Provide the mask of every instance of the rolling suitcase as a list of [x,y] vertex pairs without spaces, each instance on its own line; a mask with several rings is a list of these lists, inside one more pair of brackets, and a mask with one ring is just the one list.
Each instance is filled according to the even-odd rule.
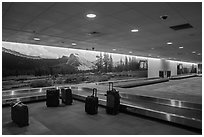
[[[109,90],[107,91],[107,95],[106,108],[106,112],[109,114],[115,115],[119,113],[120,103],[120,97],[119,92],[115,89],[113,87],[113,82],[109,82]],[[112,90],[111,88],[112,86]]]
[[29,124],[29,119],[28,106],[24,104],[20,101],[11,106],[11,117],[12,121],[18,125],[19,127],[28,126]]
[[71,105],[73,101],[72,96],[72,90],[69,88],[63,88],[62,90],[61,88],[61,93],[62,103],[66,104],[67,105]]
[[51,88],[53,89],[50,89],[46,90],[46,106],[49,107],[55,107],[59,106],[59,89]]
[[98,103],[97,90],[95,87],[93,90],[93,94],[90,96],[86,97],[85,104],[85,112],[89,113],[87,114],[93,114],[91,115],[99,113],[98,112]]

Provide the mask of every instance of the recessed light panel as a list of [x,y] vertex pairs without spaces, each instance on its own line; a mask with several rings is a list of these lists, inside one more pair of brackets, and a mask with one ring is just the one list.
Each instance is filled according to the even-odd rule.
[[180,48],[179,46],[179,49],[183,49],[182,45]]
[[134,32],[132,33],[137,32],[140,30],[136,29],[132,29],[131,32]]
[[72,41],[72,46],[76,46],[77,44],[73,42]]
[[96,14],[95,14],[89,13],[91,14],[87,14],[86,17],[91,18],[95,18],[96,16]]
[[40,41],[40,38],[36,37],[34,37],[33,40],[38,41]]
[[194,51],[191,53],[195,54],[197,52]]
[[111,49],[114,51],[116,51],[116,49]]
[[170,42],[167,42],[167,45],[172,45],[174,43]]
[[132,53],[132,51],[129,51],[129,53]]

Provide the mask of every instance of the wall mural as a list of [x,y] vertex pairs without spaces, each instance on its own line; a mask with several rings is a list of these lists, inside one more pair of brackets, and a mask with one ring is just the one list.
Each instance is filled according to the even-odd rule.
[[186,74],[192,73],[196,73],[197,71],[197,70],[194,64],[189,65],[187,66],[181,63],[180,62],[177,66],[177,75]]
[[76,75],[77,73],[77,79],[79,75],[83,75],[83,80],[85,81],[88,79],[85,77],[89,77],[94,75],[100,77],[101,75],[108,78],[100,79],[96,78],[91,81],[101,81],[108,80],[112,78],[121,77],[121,78],[126,77],[147,77],[147,59],[145,58],[120,54],[109,53],[93,51],[86,50],[82,50],[67,48],[62,48],[45,46],[28,44],[16,43],[3,42],[2,53],[2,71],[3,77],[14,76],[30,75],[35,76],[56,76],[54,77]]

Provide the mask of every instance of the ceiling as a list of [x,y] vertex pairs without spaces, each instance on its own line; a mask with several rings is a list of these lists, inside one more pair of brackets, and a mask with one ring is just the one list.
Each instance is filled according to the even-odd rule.
[[[152,2],[132,2],[121,2],[123,3],[115,2],[106,2],[101,3],[97,2],[92,3],[88,2],[84,3],[80,2],[73,3],[69,2],[64,3],[40,2],[22,2],[18,3],[12,2],[11,3],[3,2],[2,7],[2,40],[5,41],[53,46],[90,50],[102,51],[107,52],[127,54],[150,57],[163,58],[183,61],[196,62],[202,62],[202,2]],[[171,29],[170,26],[178,25],[188,23],[193,26],[193,28],[178,30]],[[90,19],[85,16],[89,13],[93,13],[96,14],[96,18]],[[167,20],[163,20],[159,17],[163,15],[168,15]],[[131,29],[138,29],[139,32],[132,33]],[[33,40],[35,37],[40,38],[40,41]],[[168,46],[167,44],[170,40],[173,44]],[[72,46],[73,41],[78,45]],[[180,49],[181,45],[184,49]],[[195,50],[195,54],[191,53]]]

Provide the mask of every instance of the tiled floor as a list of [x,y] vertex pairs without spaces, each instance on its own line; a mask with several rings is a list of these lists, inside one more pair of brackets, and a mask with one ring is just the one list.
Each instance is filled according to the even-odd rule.
[[84,108],[84,103],[76,101],[74,101],[73,105],[69,106],[63,106],[55,108],[48,108],[45,106],[45,102],[41,102],[28,104],[29,108],[30,121],[30,125],[26,127],[20,128],[11,122],[10,115],[10,107],[2,107],[2,127],[3,135],[10,134],[24,134],[31,135],[42,134],[47,135],[51,134],[78,135],[88,134],[101,135],[110,135],[117,134],[115,135],[121,134],[126,135],[130,134],[141,135],[153,135],[157,134],[170,135],[181,135],[179,134],[187,135],[198,134],[198,133],[184,129],[180,127],[173,126],[162,122],[156,121],[150,119],[146,119],[142,117],[134,116],[122,113],[115,116],[107,115],[104,108],[99,107],[99,113],[96,115],[89,115],[85,113]]
[[[202,104],[202,77],[194,77],[190,78],[177,80],[171,80],[168,82],[166,82],[154,84],[142,86],[131,88],[118,88],[116,87],[120,92],[132,94],[157,97],[164,98],[176,99],[177,100],[186,101],[195,103]],[[89,84],[79,84],[78,86],[84,87],[97,88],[102,91],[104,91],[104,92],[108,90],[108,86],[103,85]]]
[[166,98],[176,99],[179,100],[192,102],[200,104],[202,104],[202,77],[192,77],[194,78],[190,78],[178,80],[171,80],[168,82],[161,83],[144,86],[132,88],[133,89],[129,92],[132,93],[141,94],[145,95],[156,96]]

